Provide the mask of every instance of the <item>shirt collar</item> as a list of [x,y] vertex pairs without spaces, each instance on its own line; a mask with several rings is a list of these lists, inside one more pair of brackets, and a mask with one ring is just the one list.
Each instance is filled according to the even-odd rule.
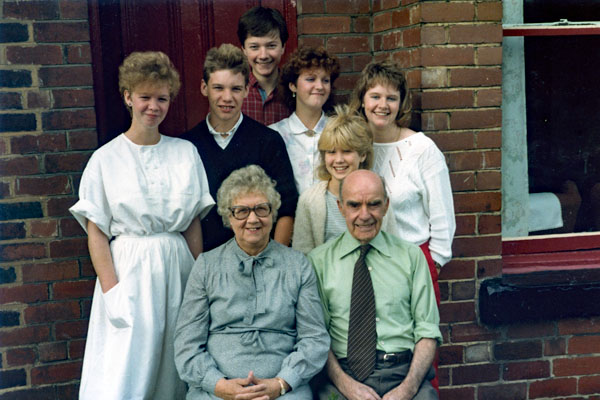
[[270,255],[272,246],[272,241],[270,238],[268,245],[262,252],[255,256],[251,256],[241,249],[234,238],[231,239],[232,243],[231,245],[234,253],[239,261],[239,270],[243,275],[250,276],[255,262],[265,267],[273,267],[273,259]]
[[[304,125],[295,112],[290,115],[289,122],[290,131],[295,135],[304,134],[310,130]],[[322,110],[321,116],[315,127],[312,131],[318,135],[322,132],[325,125],[327,121],[327,117],[326,117],[324,112]]]
[[227,132],[217,132],[212,126],[209,121],[209,119],[210,113],[206,116],[206,121],[208,129],[211,134],[215,136],[220,136],[224,134],[231,135],[233,135],[237,130],[242,122],[243,118],[243,113],[240,113],[239,119],[238,120],[231,130]]
[[[340,258],[343,258],[348,255],[360,248],[361,244],[358,240],[353,237],[347,230],[343,235],[341,239],[340,248]],[[387,257],[391,257],[391,253],[386,241],[383,236],[382,232],[380,231],[373,240],[368,243],[375,249],[383,255]]]

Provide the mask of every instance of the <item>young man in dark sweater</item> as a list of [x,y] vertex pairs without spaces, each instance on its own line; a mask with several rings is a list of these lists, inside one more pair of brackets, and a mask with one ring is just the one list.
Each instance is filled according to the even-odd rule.
[[[282,203],[274,231],[274,239],[285,245],[289,244],[293,226],[293,221],[298,195],[294,182],[293,172],[284,142],[278,133],[242,114],[241,107],[244,99],[247,95],[250,69],[243,52],[238,48],[230,44],[224,44],[217,48],[211,48],[207,54],[203,69],[203,78],[200,91],[209,99],[209,113],[206,119],[181,137],[193,143],[197,148],[206,170],[211,195],[215,198],[222,181],[233,171],[251,164],[256,164],[263,168],[268,175],[277,182],[276,189],[280,193]],[[215,206],[202,221],[204,252],[217,247],[233,237],[232,231],[224,227]]]

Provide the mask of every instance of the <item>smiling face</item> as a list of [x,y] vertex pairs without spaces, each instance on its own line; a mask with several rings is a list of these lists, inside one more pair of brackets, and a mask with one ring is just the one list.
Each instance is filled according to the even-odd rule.
[[342,199],[338,201],[338,206],[346,221],[347,227],[351,235],[362,244],[367,244],[376,236],[381,228],[383,218],[387,211],[389,204],[389,199],[385,197],[383,185],[379,177],[373,172],[366,170],[359,170],[350,174],[344,181],[342,189]]
[[298,77],[296,84],[290,82],[289,87],[292,92],[296,94],[296,110],[301,109],[320,111],[325,103],[328,99],[331,92],[331,83],[330,74],[322,68],[314,68],[302,70]]
[[137,85],[132,92],[125,90],[124,93],[125,102],[131,107],[132,121],[132,125],[144,129],[156,129],[166,116],[170,105],[170,99],[169,86],[165,83],[154,84],[149,82],[145,82]]
[[211,73],[208,82],[202,80],[201,87],[202,94],[208,97],[210,112],[209,121],[213,128],[219,132],[227,132],[232,128],[238,120],[241,112],[242,103],[248,92],[243,73],[235,73],[230,70],[218,70]]
[[[236,241],[240,248],[250,255],[257,255],[266,247],[269,241],[269,237],[273,224],[273,212],[265,217],[258,217],[253,210],[245,219],[239,220],[230,215],[229,220],[230,224],[235,236]],[[232,202],[232,207],[241,206],[252,208],[259,204],[269,203],[267,197],[261,193],[242,194]]]
[[253,73],[256,78],[260,80],[261,77],[266,78],[278,73],[277,69],[285,50],[285,45],[283,45],[279,35],[279,31],[275,30],[264,36],[258,37],[252,36],[248,36],[244,42],[242,49],[247,58]]
[[336,148],[324,152],[325,167],[333,179],[339,182],[351,173],[359,168],[360,163],[364,161],[366,157],[365,155],[361,156],[357,151],[346,149]]
[[378,84],[367,90],[363,98],[364,111],[370,127],[375,130],[381,131],[396,126],[396,118],[399,111],[401,98],[400,97],[400,91],[390,85],[384,85]]

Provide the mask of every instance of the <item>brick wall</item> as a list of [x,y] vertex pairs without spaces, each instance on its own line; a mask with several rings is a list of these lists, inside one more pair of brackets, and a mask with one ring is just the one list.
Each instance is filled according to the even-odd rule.
[[93,270],[87,256],[87,246],[84,234],[67,210],[76,200],[77,187],[81,172],[97,142],[96,137],[87,5],[86,0],[38,1],[6,1],[0,2],[0,302],[0,399],[74,399],[79,378],[93,282]]

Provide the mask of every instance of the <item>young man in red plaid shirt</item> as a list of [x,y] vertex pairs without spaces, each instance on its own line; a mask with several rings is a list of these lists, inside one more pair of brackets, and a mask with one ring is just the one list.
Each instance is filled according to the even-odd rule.
[[248,95],[242,104],[242,112],[246,115],[267,126],[288,117],[291,113],[278,94],[279,69],[278,67],[285,50],[285,44],[288,38],[287,26],[281,14],[276,9],[261,7],[254,7],[243,14],[238,23],[238,37],[251,68]]

